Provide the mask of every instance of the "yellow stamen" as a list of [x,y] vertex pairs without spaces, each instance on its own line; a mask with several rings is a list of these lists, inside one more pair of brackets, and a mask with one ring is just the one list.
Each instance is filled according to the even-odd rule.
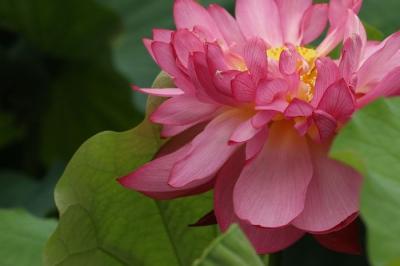
[[279,61],[280,57],[282,53],[285,49],[285,47],[279,47],[275,48],[272,48],[267,50],[267,54],[268,58],[270,58],[276,61]]
[[[297,47],[296,48],[297,52],[309,63],[313,63],[315,60],[317,56],[317,53],[315,49],[308,48],[299,46]],[[277,47],[275,48],[271,48],[267,50],[267,54],[268,58],[272,59],[278,62],[282,53],[286,48],[287,47]]]
[[[298,62],[298,70],[300,74],[300,79],[301,81],[298,90],[297,95],[288,95],[287,97],[289,101],[295,97],[303,100],[309,102],[312,100],[314,93],[314,89],[317,75],[317,71],[315,65],[315,61],[317,57],[317,53],[315,49],[308,48],[304,47],[296,47],[296,50],[300,56],[305,60]],[[267,54],[268,58],[278,62],[282,53],[287,47],[278,47],[276,48],[272,48],[267,50]]]
[[311,64],[313,65],[317,57],[317,53],[315,49],[308,48],[304,47],[297,47],[296,49],[299,54],[311,65]]
[[303,84],[301,84],[304,91],[304,96],[300,98],[308,102],[310,102],[312,99],[314,94],[317,75],[317,71],[315,66],[313,62],[313,64],[312,69],[308,72],[300,76],[301,82]]

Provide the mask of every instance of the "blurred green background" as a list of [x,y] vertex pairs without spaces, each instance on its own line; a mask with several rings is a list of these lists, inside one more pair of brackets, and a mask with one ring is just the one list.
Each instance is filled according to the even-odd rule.
[[[39,217],[58,217],[53,201],[53,189],[67,162],[83,141],[100,131],[109,130],[121,131],[132,128],[142,120],[146,99],[141,95],[132,93],[129,85],[133,83],[144,87],[149,86],[159,71],[142,45],[141,38],[151,36],[151,28],[173,28],[172,15],[173,0],[79,0],[0,0],[0,208],[22,208]],[[400,0],[365,0],[361,15],[362,20],[381,30],[386,36],[400,28],[400,21],[398,13],[400,9]],[[207,0],[202,3],[207,4],[216,2],[234,11],[234,0]]]

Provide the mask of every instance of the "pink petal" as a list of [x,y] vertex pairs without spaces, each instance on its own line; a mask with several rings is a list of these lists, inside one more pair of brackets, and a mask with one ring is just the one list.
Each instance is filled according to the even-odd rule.
[[173,49],[172,45],[162,42],[153,42],[151,46],[151,48],[153,52],[154,57],[158,65],[166,72],[170,75],[174,77],[178,77],[182,75],[176,64],[176,56]]
[[307,117],[312,115],[314,109],[311,105],[306,102],[299,99],[295,98],[289,105],[284,114],[286,118],[303,117]]
[[362,4],[362,0],[331,0],[329,4],[329,20],[332,27],[334,28],[342,26],[346,21],[346,16],[349,9],[353,11],[353,12],[357,14],[358,13],[360,9]]
[[284,43],[281,28],[280,17],[278,8],[274,0],[236,0],[236,17],[239,25],[244,35],[249,39],[255,37],[262,37],[271,47],[280,47]]
[[245,160],[243,155],[243,151],[239,151],[226,163],[218,174],[214,195],[214,205],[216,217],[219,225],[222,231],[227,230],[232,223],[239,223],[242,229],[246,234],[258,253],[270,253],[282,250],[294,243],[304,235],[302,231],[290,226],[284,228],[274,229],[270,229],[253,226],[239,219],[234,213],[233,200],[233,190],[244,164]]
[[385,41],[385,45],[371,56],[365,62],[361,67],[358,73],[358,88],[357,92],[367,92],[363,90],[364,86],[371,82],[376,82],[383,78],[393,67],[399,64],[398,59],[393,56],[399,51],[400,47],[400,32],[399,32],[392,35]]
[[218,106],[201,102],[198,99],[191,96],[180,96],[169,99],[163,103],[151,114],[150,119],[153,123],[175,125],[180,126],[195,123],[202,121],[206,118],[215,113],[218,108]]
[[267,139],[268,135],[268,129],[269,128],[266,127],[262,128],[260,132],[259,132],[250,140],[246,143],[246,148],[245,152],[246,156],[246,160],[250,160],[256,157],[262,150]]
[[301,28],[302,44],[304,45],[310,43],[320,36],[324,30],[327,24],[328,20],[328,4],[315,4],[307,9],[303,17]]
[[362,23],[356,14],[352,11],[348,9],[348,16],[346,28],[344,36],[345,41],[344,46],[342,50],[342,55],[339,68],[342,76],[346,81],[350,85],[355,88],[357,84],[357,77],[355,73],[359,68],[364,51],[367,44],[367,35],[364,27]]
[[354,170],[348,166],[327,157],[329,147],[318,145],[314,143],[310,143],[314,172],[313,176],[307,191],[307,195],[304,210],[293,222],[296,227],[309,232],[321,232],[330,230],[355,213],[359,211],[359,196],[362,179],[360,175]]
[[310,118],[306,118],[308,119],[299,120],[301,121],[296,121],[294,126],[295,128],[301,136],[305,136],[307,133],[309,129],[312,124],[312,119]]
[[229,139],[232,133],[243,120],[236,112],[227,112],[216,118],[208,124],[204,131],[195,138],[192,142],[192,147],[189,154],[184,158],[175,164],[169,180],[169,184],[174,187],[183,187],[192,182],[215,174],[219,169],[237,149],[240,145],[228,145]]
[[355,110],[355,105],[354,98],[349,88],[344,80],[339,80],[333,84],[327,89],[322,97],[320,102],[318,106],[318,109],[322,110],[328,113],[338,120],[340,121],[344,121],[352,115]]
[[243,50],[243,56],[248,69],[253,80],[256,84],[262,79],[266,78],[267,72],[267,61],[266,52],[267,48],[265,43],[262,39],[258,38],[253,38],[247,42]]
[[349,38],[345,41],[344,46],[342,50],[342,55],[339,67],[341,75],[349,85],[350,83],[352,87],[356,86],[357,81],[356,78],[356,73],[359,67],[363,46],[362,41],[360,36],[354,35],[353,37]]
[[348,9],[348,16],[346,24],[346,29],[344,35],[344,39],[352,38],[355,35],[359,36],[360,39],[362,44],[362,48],[366,45],[367,41],[367,34],[363,24],[356,14],[352,11]]
[[397,67],[385,76],[378,84],[378,85],[369,92],[364,96],[358,100],[358,104],[360,107],[365,105],[380,97],[400,96],[400,67]]
[[218,71],[226,71],[230,70],[230,69],[225,60],[225,57],[223,52],[221,48],[218,44],[212,43],[208,43],[206,46],[207,62],[211,73],[214,73]]
[[282,95],[288,91],[289,87],[287,81],[283,79],[274,79],[272,80],[264,81],[260,83],[257,89],[256,96],[256,105],[259,105],[257,106],[268,104],[274,101],[276,97],[278,97]]
[[294,45],[300,45],[301,41],[300,35],[301,29],[301,22],[305,12],[312,4],[312,0],[279,0],[277,2],[280,13],[281,22],[283,37],[285,43],[290,43]]
[[279,62],[279,66],[280,72],[287,75],[291,75],[295,73],[297,70],[297,68],[299,56],[295,48],[291,48],[283,51],[281,54]]
[[[218,91],[219,91],[225,95],[230,97],[234,96],[233,93],[233,89],[232,84],[233,82],[242,72],[234,70],[227,70],[229,71],[217,72],[216,72],[214,76],[213,81]],[[242,98],[239,94],[238,92],[242,92],[240,88],[239,91],[236,91],[236,99],[240,99],[244,101],[246,102],[249,101],[253,101],[254,97],[255,96],[250,94],[246,94],[243,99]],[[244,89],[245,91],[249,88],[245,87]]]
[[311,103],[314,107],[318,106],[320,101],[328,87],[330,86],[339,79],[339,71],[338,67],[335,62],[328,58],[320,58],[316,61],[316,65],[318,74],[315,87],[314,95],[312,99]]
[[210,41],[217,39],[222,39],[221,33],[219,32],[218,28],[213,19],[204,7],[192,0],[175,0],[174,5],[174,17],[175,23],[178,29],[187,29],[191,30],[196,27],[204,28],[210,36],[207,36]]
[[233,199],[236,214],[242,219],[247,221],[254,225],[266,227],[281,227],[287,225],[297,216],[303,211],[307,187],[312,177],[312,165],[308,149],[307,143],[305,138],[299,136],[290,123],[283,122],[272,124],[267,142],[262,152],[245,166],[235,186]]
[[152,48],[153,47],[151,47],[154,41],[146,38],[145,38],[142,40],[145,47],[153,59],[155,61],[156,61]]
[[256,86],[250,76],[247,72],[241,72],[243,73],[237,75],[232,81],[232,91],[234,98],[240,102],[253,102],[256,96]]
[[339,231],[333,232],[328,234],[314,235],[314,238],[323,246],[331,250],[338,252],[345,253],[353,255],[361,255],[361,248],[359,232],[359,226],[356,219],[350,225]]
[[153,40],[147,39],[148,38],[143,39],[143,42],[146,48],[155,61],[156,61],[154,54],[151,47],[154,41],[169,43],[170,43],[173,32],[172,30],[158,29],[153,29]]
[[118,180],[124,187],[139,191],[146,195],[156,199],[169,199],[184,196],[196,194],[209,190],[212,186],[212,176],[210,176],[187,185],[178,189],[168,185],[168,179],[174,163],[186,155],[190,149],[190,145],[187,145],[177,151],[154,160],[137,169],[132,173]]
[[379,50],[386,44],[384,40],[383,42],[377,41],[367,41],[367,43],[365,47],[364,48],[364,52],[362,55],[362,62],[363,62],[367,59],[373,54]]
[[318,132],[317,141],[322,142],[331,138],[334,133],[335,133],[338,126],[336,119],[329,114],[321,110],[316,110],[313,115],[313,120],[317,128]]
[[172,43],[176,54],[181,63],[186,67],[188,66],[188,59],[190,54],[194,52],[204,52],[204,46],[202,42],[191,32],[185,29],[184,29],[176,31],[173,35],[173,38]]
[[[296,72],[295,73],[291,75],[287,75],[283,78],[287,81],[288,85],[288,91],[291,93],[297,93],[300,85],[301,81],[300,73]],[[301,62],[304,63],[304,62],[305,61]]]
[[263,127],[272,120],[277,113],[278,112],[271,110],[273,111],[267,110],[269,111],[262,111],[258,112],[253,116],[251,120],[252,124],[255,128],[259,128]]
[[155,88],[140,88],[136,86],[132,86],[132,89],[139,92],[150,95],[154,96],[165,97],[171,97],[183,95],[184,93],[185,92],[178,88],[163,88],[159,89]]
[[270,103],[261,105],[256,107],[255,109],[259,111],[261,110],[268,111],[275,111],[283,113],[285,111],[289,104],[286,100],[281,99],[277,99]]
[[164,42],[168,43],[171,42],[172,35],[174,31],[170,30],[160,29],[153,29],[153,40],[156,41]]
[[218,37],[215,37],[215,33],[214,35],[210,30],[205,27],[200,25],[196,25],[195,27],[194,25],[193,32],[194,34],[199,37],[199,39],[206,43],[207,42],[219,42],[225,46],[226,44],[225,45],[222,35],[221,37],[219,32],[218,35]]
[[207,63],[209,68],[210,73],[213,74],[213,82],[217,90],[225,95],[225,96],[232,97],[232,88],[231,84],[238,74],[242,73],[237,70],[231,70],[225,59],[226,59],[224,53],[219,45],[212,43],[208,43],[206,46]]
[[[195,52],[189,56],[189,60],[187,72],[189,77],[188,82],[184,81],[185,85],[187,84],[191,84],[193,89],[193,93],[196,97],[202,101],[211,103],[218,104],[218,101],[214,97],[218,97],[218,93],[214,89],[213,83],[207,80],[212,78],[211,74],[208,70],[207,60],[205,54],[200,52]],[[207,85],[211,85],[211,88],[208,88],[202,83],[202,79],[206,79]],[[201,71],[203,74],[201,75],[197,74]],[[201,68],[197,65],[201,64]]]
[[240,143],[245,142],[249,140],[254,137],[257,133],[261,131],[261,129],[259,128],[254,127],[252,123],[252,119],[251,118],[241,123],[235,130],[230,138],[230,143]]
[[196,94],[201,94],[207,97],[213,101],[217,104],[234,105],[235,103],[232,98],[228,97],[219,91],[215,86],[213,82],[213,76],[211,75],[206,56],[204,53],[196,52],[192,56],[189,64],[189,68],[192,73],[192,79],[195,83],[197,90]]
[[245,41],[244,35],[242,33],[235,19],[223,8],[215,4],[209,6],[208,10],[211,16],[214,20],[225,40],[229,45],[233,46],[243,44]]

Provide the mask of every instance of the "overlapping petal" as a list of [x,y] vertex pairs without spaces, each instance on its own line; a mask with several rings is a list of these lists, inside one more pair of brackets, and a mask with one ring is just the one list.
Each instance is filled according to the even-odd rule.
[[210,176],[198,181],[179,188],[174,188],[168,184],[169,177],[172,170],[173,164],[187,155],[191,148],[190,139],[198,133],[198,129],[196,129],[187,132],[182,135],[171,140],[160,151],[158,157],[137,169],[132,173],[119,179],[119,182],[125,187],[136,190],[156,199],[168,199],[190,195],[196,194],[212,189],[214,176]]
[[310,43],[320,36],[326,27],[328,20],[328,11],[329,9],[327,4],[316,4],[309,7],[304,14],[301,24],[301,30],[300,34],[301,34],[302,44],[308,44]]
[[[300,137],[292,128],[290,124],[284,123],[272,125],[267,141],[261,153],[244,168],[235,186],[233,197],[235,212],[242,219],[252,224],[267,227],[281,227],[289,224],[295,217],[301,213],[304,208],[304,204],[307,188],[312,176],[313,172],[312,164],[306,140]],[[287,162],[290,162],[291,167],[287,167]]]
[[329,149],[329,145],[318,145],[312,144],[310,147],[313,166],[313,176],[307,191],[305,207],[302,213],[292,222],[296,227],[309,232],[321,232],[328,231],[336,226],[349,217],[358,212],[359,208],[359,196],[362,178],[357,172],[348,166],[327,157],[327,153]]
[[183,187],[197,180],[200,180],[214,175],[220,168],[239,147],[238,145],[229,145],[229,139],[231,135],[237,127],[243,121],[242,117],[238,117],[235,112],[228,112],[219,116],[209,123],[202,133],[196,136],[191,143],[188,152],[173,165],[169,180],[169,184],[174,187]]
[[150,118],[152,122],[167,125],[172,125],[183,126],[188,124],[197,123],[214,114],[217,110],[218,106],[206,103],[203,103],[196,98],[191,96],[183,95],[179,97],[174,97],[166,101],[159,106],[156,111],[151,114]]
[[259,253],[272,253],[283,249],[291,245],[303,236],[304,232],[292,226],[276,229],[271,229],[254,226],[239,218],[234,212],[233,199],[233,193],[235,184],[245,164],[244,150],[240,150],[220,169],[215,186],[214,198],[214,204],[215,212],[219,226],[223,231],[227,230],[230,225],[234,223],[239,223],[242,228]]

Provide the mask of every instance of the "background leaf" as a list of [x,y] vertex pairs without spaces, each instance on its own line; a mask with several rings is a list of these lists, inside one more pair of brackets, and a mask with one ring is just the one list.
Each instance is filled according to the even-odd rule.
[[[381,99],[366,107],[357,113],[349,124],[342,130],[333,147],[332,155],[336,158],[348,163],[364,173],[365,178],[362,192],[361,207],[361,215],[366,224],[368,231],[368,250],[372,264],[377,266],[396,265],[400,258],[400,211],[400,159],[399,155],[400,145],[400,99]],[[353,158],[359,158],[355,164]]]
[[52,220],[47,220],[39,219],[21,210],[0,210],[0,265],[5,266],[42,266],[42,251],[47,239],[56,226],[56,222]]
[[[152,158],[162,143],[159,137],[159,128],[145,121],[135,129],[121,133],[105,132],[97,135],[82,145],[69,164],[56,189],[56,203],[61,215],[59,226],[46,245],[45,259],[46,265],[80,265],[84,263],[95,265],[188,265],[200,254],[203,249],[217,234],[216,227],[198,228],[187,227],[212,208],[212,198],[210,194],[164,202],[157,202],[135,192],[127,190],[117,183],[116,178],[123,176]],[[157,86],[168,86],[166,77],[162,75]],[[156,104],[153,99],[150,103]]]
[[372,40],[381,41],[384,39],[385,35],[385,34],[375,27],[369,24],[370,23],[363,22],[367,34],[368,40]]
[[[4,80],[0,93],[0,111],[13,119],[11,125],[16,129],[23,129],[25,134],[1,158],[7,168],[23,168],[29,175],[36,176],[43,175],[43,167],[49,167],[56,161],[67,161],[82,142],[91,136],[106,129],[117,130],[126,130],[140,122],[142,115],[134,109],[131,98],[132,94],[127,81],[113,68],[111,53],[111,40],[118,34],[120,27],[120,19],[113,11],[93,0],[76,0],[66,1],[40,0],[35,1],[15,0],[5,0],[0,2],[0,80]],[[2,123],[0,118],[0,125],[11,123]]]
[[[56,159],[65,159],[66,155],[72,155],[78,148],[83,141],[90,136],[108,128],[119,130],[124,130],[130,126],[136,125],[140,117],[136,115],[131,103],[129,100],[131,96],[130,90],[125,81],[109,67],[94,63],[75,66],[69,64],[61,76],[54,80],[51,87],[51,97],[48,109],[42,119],[42,126],[40,134],[41,138],[40,144],[42,157],[46,162],[50,163]],[[79,83],[79,87],[74,85]]]
[[102,57],[104,52],[108,49],[110,40],[116,33],[115,28],[119,26],[119,18],[112,12],[99,4],[98,6],[94,0],[74,0],[64,1],[42,0],[29,1],[23,0],[2,0],[0,3],[0,20],[2,25],[10,30],[18,32],[22,34],[31,42],[41,49],[57,57],[76,59],[89,58],[94,56],[98,57]]
[[400,22],[398,18],[398,14],[396,10],[398,10],[399,6],[399,2],[396,0],[385,0],[381,1],[371,0],[364,0],[360,15],[361,18],[377,28],[381,31],[386,35],[392,34],[400,29]]
[[232,225],[224,234],[215,239],[211,245],[206,249],[201,258],[200,258],[194,262],[193,266],[218,266],[222,265],[237,266],[262,266],[264,265],[250,243],[237,225]]
[[0,148],[4,147],[4,146],[8,145],[17,139],[21,137],[22,133],[22,130],[17,128],[14,124],[14,120],[12,116],[0,113]]
[[55,211],[55,206],[53,198],[53,193],[56,183],[64,168],[63,163],[57,163],[52,167],[47,175],[42,180],[35,180],[31,177],[14,171],[6,171],[4,170],[0,172],[0,208],[24,208],[28,210],[32,213],[38,216],[45,216]]

